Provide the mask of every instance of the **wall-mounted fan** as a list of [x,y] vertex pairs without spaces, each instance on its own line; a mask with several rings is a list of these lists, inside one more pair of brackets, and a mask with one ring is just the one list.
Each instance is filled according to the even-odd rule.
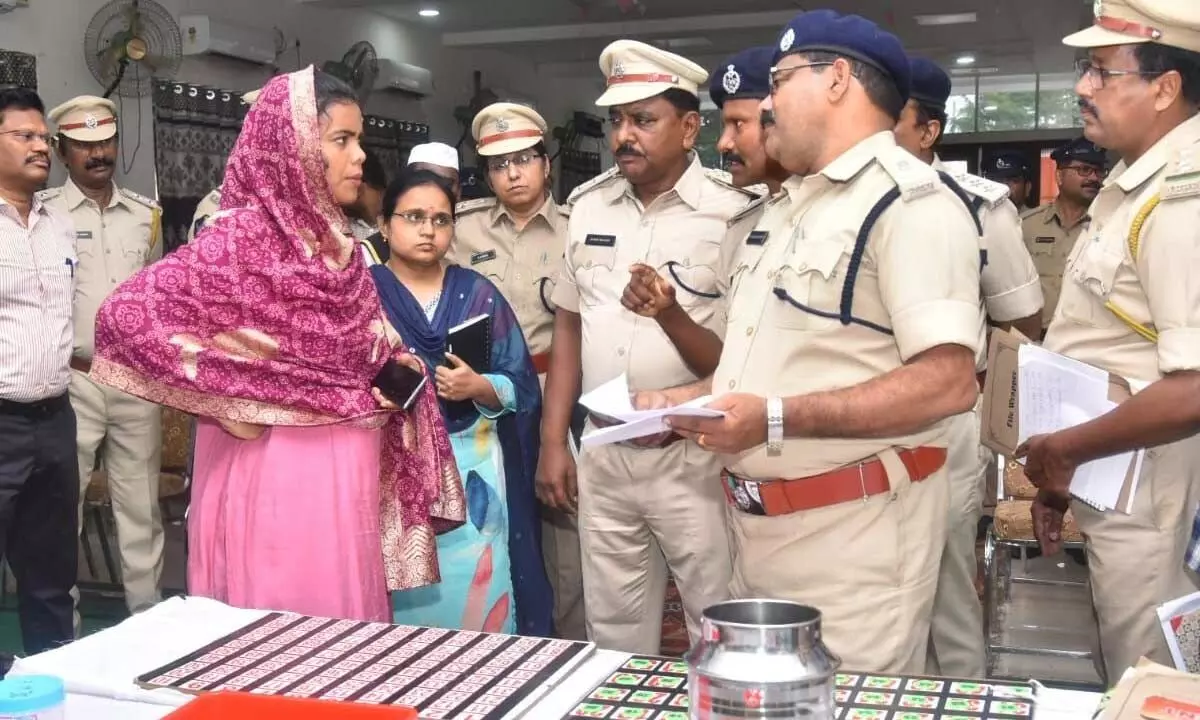
[[111,0],[94,15],[86,31],[84,52],[88,67],[97,81],[105,88],[104,98],[116,93],[127,97],[140,97],[150,93],[155,79],[169,79],[177,72],[182,58],[182,38],[180,29],[168,10],[153,0]]
[[328,61],[322,66],[323,71],[341,79],[351,86],[358,97],[360,106],[365,108],[368,97],[373,89],[378,73],[378,64],[376,52],[372,44],[366,41],[358,41],[352,45],[339,61]]

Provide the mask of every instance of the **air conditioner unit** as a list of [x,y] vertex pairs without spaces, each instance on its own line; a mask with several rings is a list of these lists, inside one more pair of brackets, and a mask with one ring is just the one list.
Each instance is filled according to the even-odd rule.
[[378,72],[374,88],[376,90],[390,90],[420,96],[427,96],[433,93],[434,88],[432,74],[428,69],[380,57],[378,61]]
[[267,30],[230,23],[199,14],[183,14],[179,19],[183,41],[183,55],[212,54],[226,56],[264,65],[274,64],[276,57],[276,34],[274,30]]

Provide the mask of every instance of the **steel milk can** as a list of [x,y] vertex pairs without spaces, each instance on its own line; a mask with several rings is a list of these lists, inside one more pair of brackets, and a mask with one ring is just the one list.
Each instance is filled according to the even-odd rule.
[[703,612],[701,640],[688,654],[690,717],[694,720],[724,720],[733,718],[831,720],[835,717],[835,674],[842,662],[824,646],[821,636],[821,615],[818,609],[792,602],[771,600],[739,600],[715,604]]

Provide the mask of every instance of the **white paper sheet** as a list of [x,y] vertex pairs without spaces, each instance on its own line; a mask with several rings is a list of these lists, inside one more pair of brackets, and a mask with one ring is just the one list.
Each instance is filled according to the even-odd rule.
[[[1023,442],[1032,436],[1051,433],[1084,423],[1110,412],[1117,407],[1109,398],[1109,377],[1108,372],[1027,343],[1018,350],[1019,440]],[[1130,513],[1132,501],[1119,508],[1122,490],[1130,467],[1140,470],[1143,452],[1138,451],[1106,457],[1080,466],[1072,479],[1070,490],[1073,496],[1099,510],[1115,509],[1125,513]]]
[[581,440],[584,448],[626,441],[667,432],[666,417],[677,416],[719,418],[724,416],[724,412],[703,407],[716,399],[712,396],[706,396],[669,408],[639,411],[633,408],[626,374],[622,374],[613,380],[603,384],[581,397],[579,402],[594,414],[611,418],[620,424],[597,429],[583,435]]

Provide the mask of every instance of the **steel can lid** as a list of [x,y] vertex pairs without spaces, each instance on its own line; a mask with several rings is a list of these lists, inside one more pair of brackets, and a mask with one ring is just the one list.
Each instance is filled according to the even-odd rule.
[[0,713],[9,714],[35,711],[48,709],[64,704],[66,695],[64,685],[61,679],[50,676],[12,676],[0,681]]

